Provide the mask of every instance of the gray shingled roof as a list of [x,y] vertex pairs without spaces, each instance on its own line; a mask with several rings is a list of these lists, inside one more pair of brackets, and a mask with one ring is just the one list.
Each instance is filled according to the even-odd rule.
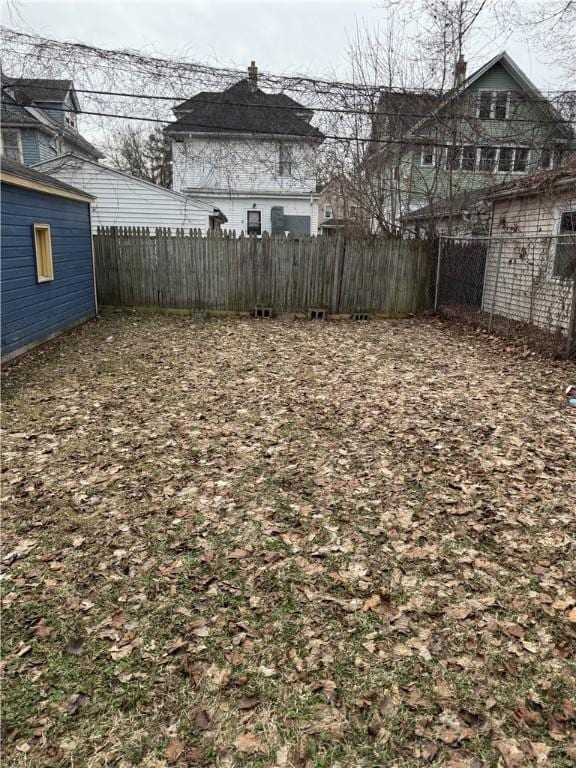
[[268,94],[253,85],[247,80],[242,80],[222,92],[201,92],[176,107],[174,111],[178,119],[164,128],[168,134],[194,132],[250,133],[297,136],[324,139],[322,132],[308,122],[306,118],[311,116],[311,111],[284,94]]
[[383,92],[380,98],[378,106],[378,113],[375,119],[375,132],[377,138],[395,138],[402,137],[422,119],[423,115],[427,115],[441,103],[443,97],[437,94],[409,92],[395,93]]
[[[27,108],[28,104],[14,100],[10,94],[2,91],[2,99],[0,115],[0,121],[4,127],[12,126],[36,128],[52,135],[61,134],[69,141],[95,157],[104,158],[103,154],[87,140],[76,131],[68,126],[55,122],[40,106],[36,107],[42,112],[43,120],[37,118],[31,114]],[[3,83],[14,80],[3,76]],[[14,91],[14,96],[19,99],[18,93]],[[71,82],[69,81],[46,81],[50,82]]]
[[1,160],[1,172],[6,173],[19,178],[39,183],[60,190],[96,199],[93,195],[79,189],[61,181],[53,177],[35,170],[29,167],[3,157]]
[[3,76],[4,83],[9,85],[19,103],[24,104],[28,104],[44,102],[62,102],[74,84],[71,80],[15,78]]

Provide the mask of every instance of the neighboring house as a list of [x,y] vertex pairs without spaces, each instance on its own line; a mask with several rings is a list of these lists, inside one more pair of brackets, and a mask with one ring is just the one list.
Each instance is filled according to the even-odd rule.
[[570,126],[529,80],[506,52],[502,52],[466,79],[466,63],[462,59],[456,64],[455,80],[457,84],[447,95],[404,92],[383,92],[373,128],[374,143],[369,155],[374,174],[380,174],[383,180],[385,205],[391,218],[396,222],[411,211],[433,204],[435,200],[447,198],[541,170],[550,170],[559,166],[564,152],[573,145],[574,135]]
[[345,178],[341,176],[335,176],[322,189],[319,201],[319,227],[321,234],[331,236],[341,233],[346,234],[358,233],[369,230],[359,206]]
[[576,310],[574,293],[576,276],[576,170],[572,168],[538,175],[505,189],[495,190],[489,195],[492,205],[491,232],[486,261],[482,309],[513,320],[529,322],[551,332],[566,332],[572,315]]
[[12,78],[2,75],[1,116],[1,155],[9,159],[29,165],[48,160],[68,152],[96,160],[104,156],[78,133],[77,118],[80,108],[72,81],[66,80],[30,79]]
[[268,233],[316,234],[318,227],[318,200],[315,169],[317,150],[325,136],[310,123],[313,113],[286,95],[266,93],[257,87],[257,70],[253,61],[246,78],[222,92],[201,92],[174,108],[177,119],[164,129],[172,141],[173,171],[173,188],[221,210],[227,218],[230,229],[256,235]]
[[96,200],[92,207],[92,228],[94,233],[98,226],[148,227],[152,230],[160,227],[208,230],[218,228],[227,221],[221,212],[208,204],[90,160],[69,154],[38,164],[34,168],[53,177],[82,189],[94,196]]
[[93,198],[71,186],[5,158],[0,172],[1,186],[0,208],[2,237],[1,288],[2,360],[10,359],[96,315],[96,305],[90,215],[90,204]]
[[489,234],[492,211],[492,206],[488,198],[489,193],[495,188],[490,187],[455,193],[450,199],[436,200],[431,204],[405,214],[402,219],[408,233],[420,237],[440,235],[449,235],[466,238],[485,237]]

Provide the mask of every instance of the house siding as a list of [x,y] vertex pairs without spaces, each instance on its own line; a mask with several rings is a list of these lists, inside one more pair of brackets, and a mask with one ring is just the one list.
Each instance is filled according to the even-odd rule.
[[[404,212],[428,205],[431,199],[440,199],[470,189],[475,189],[498,184],[520,177],[537,170],[541,147],[552,147],[566,143],[566,134],[559,125],[551,121],[550,114],[528,97],[517,96],[510,106],[510,120],[482,119],[476,117],[478,92],[482,90],[521,92],[521,87],[516,80],[501,63],[497,63],[467,88],[463,96],[440,111],[437,118],[432,118],[428,128],[422,127],[421,134],[427,135],[431,142],[442,144],[475,145],[525,147],[530,149],[526,172],[472,171],[446,170],[446,149],[438,150],[439,155],[436,166],[420,166],[420,148],[408,153],[403,161],[402,178],[410,193],[404,195]],[[456,122],[453,115],[466,115]],[[446,129],[445,125],[451,125],[451,130]],[[452,130],[456,126],[457,134]]]
[[195,137],[172,142],[174,190],[186,192],[192,190],[231,192],[310,193],[316,186],[314,163],[315,146],[309,142],[295,141],[285,142],[292,150],[293,167],[290,176],[279,176],[279,163],[280,141],[244,140]]
[[[2,308],[2,357],[11,356],[96,314],[93,273],[89,204],[2,183],[1,188],[2,197],[1,214],[2,237],[1,288]],[[49,224],[51,229],[54,280],[41,283],[37,281],[33,228],[34,223]]]
[[[551,273],[557,229],[558,213],[560,209],[576,209],[576,194],[573,190],[551,196],[543,195],[495,201],[492,220],[492,238],[488,249],[482,308],[490,312],[494,301],[494,314],[515,320],[529,322],[551,332],[567,332],[574,282],[553,277]],[[500,268],[498,270],[498,259],[501,244]],[[506,237],[523,239],[501,240]]]
[[252,198],[248,196],[239,198],[226,196],[210,198],[215,206],[219,208],[226,216],[228,220],[223,228],[234,231],[238,234],[246,231],[247,211],[252,210],[257,210],[261,212],[261,232],[272,232],[272,219],[271,214],[272,208],[278,207],[283,208],[284,216],[302,216],[310,218],[310,234],[315,235],[318,231],[318,203],[316,197],[311,204],[310,195],[300,198],[279,197],[262,198],[256,197]]
[[40,161],[39,140],[39,132],[34,129],[21,129],[20,134],[22,147],[23,163],[26,165],[31,165]]
[[205,232],[209,226],[209,217],[213,211],[213,206],[198,203],[191,199],[168,190],[116,172],[103,166],[76,158],[71,158],[65,162],[59,159],[53,163],[39,166],[39,170],[88,193],[98,198],[92,208],[92,226],[95,233],[97,226],[121,226],[185,228],[198,228]]

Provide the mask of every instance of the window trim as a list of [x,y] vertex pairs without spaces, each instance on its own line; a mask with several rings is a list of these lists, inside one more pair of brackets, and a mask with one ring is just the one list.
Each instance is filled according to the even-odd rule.
[[552,230],[553,234],[551,241],[549,256],[548,278],[548,282],[554,283],[558,285],[565,285],[570,283],[574,283],[574,290],[576,290],[576,278],[563,277],[555,274],[555,268],[556,250],[560,233],[562,216],[566,213],[572,213],[576,216],[576,206],[570,206],[567,202],[566,204],[557,206],[554,210],[553,217],[554,225]]
[[[542,147],[539,151],[538,158],[538,162],[537,171],[543,171],[552,170],[557,167],[558,164],[554,163],[560,151],[555,148],[550,148]],[[550,156],[549,164],[546,166],[542,166],[541,161],[542,155],[544,151],[549,152]]]
[[[23,163],[23,152],[21,132],[20,129],[7,127],[8,128],[0,127],[0,156],[4,158],[4,140],[3,133],[12,133],[16,134],[17,140],[18,159],[17,162]],[[7,157],[6,159],[12,159]]]
[[[262,236],[262,211],[263,210],[259,209],[252,208],[247,210],[246,217],[246,234],[251,235]],[[249,232],[249,213],[259,213],[259,232]]]
[[[294,160],[293,158],[292,147],[287,144],[282,142],[279,146],[279,160],[278,171],[281,178],[289,177],[292,175],[292,171]],[[283,157],[283,153],[287,154]]]
[[[509,120],[510,115],[511,92],[503,90],[482,89],[478,89],[477,94],[478,94],[476,112],[476,118],[482,120]],[[490,115],[486,117],[480,117],[481,95],[481,94],[486,93],[491,94],[490,105]],[[497,94],[506,93],[507,99],[506,97],[505,115],[502,119],[501,117],[496,118],[496,108]]]
[[[497,155],[495,173],[502,174],[514,174],[525,175],[528,171],[530,160],[530,147],[519,145],[503,145],[497,147]],[[512,151],[511,166],[509,170],[500,170],[500,157],[502,149],[511,149]],[[527,150],[526,163],[526,170],[515,170],[517,151],[520,150]]]
[[[325,220],[334,218],[332,205],[328,203],[324,205],[324,218]],[[329,209],[330,213],[327,212]]]
[[[33,228],[35,257],[36,265],[37,282],[40,283],[50,282],[54,280],[54,271],[51,232],[51,228],[49,224],[39,223],[34,223]],[[47,232],[47,238],[46,242],[47,248],[47,253],[43,256],[38,234],[41,232]],[[43,257],[47,259],[47,264],[42,264]]]
[[[433,145],[427,145],[421,147],[420,154],[420,167],[428,168],[432,168],[436,166],[437,153],[436,150],[437,148]],[[424,157],[424,153],[429,150],[433,151],[432,152],[432,159],[431,163],[424,163],[423,161]]]

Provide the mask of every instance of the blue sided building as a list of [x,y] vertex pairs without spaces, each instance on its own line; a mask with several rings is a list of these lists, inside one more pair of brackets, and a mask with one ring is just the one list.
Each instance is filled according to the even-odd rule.
[[1,331],[2,361],[11,359],[75,326],[95,316],[97,311],[95,290],[90,215],[90,205],[95,198],[65,183],[6,158],[2,158],[0,199],[1,227],[0,231]]

